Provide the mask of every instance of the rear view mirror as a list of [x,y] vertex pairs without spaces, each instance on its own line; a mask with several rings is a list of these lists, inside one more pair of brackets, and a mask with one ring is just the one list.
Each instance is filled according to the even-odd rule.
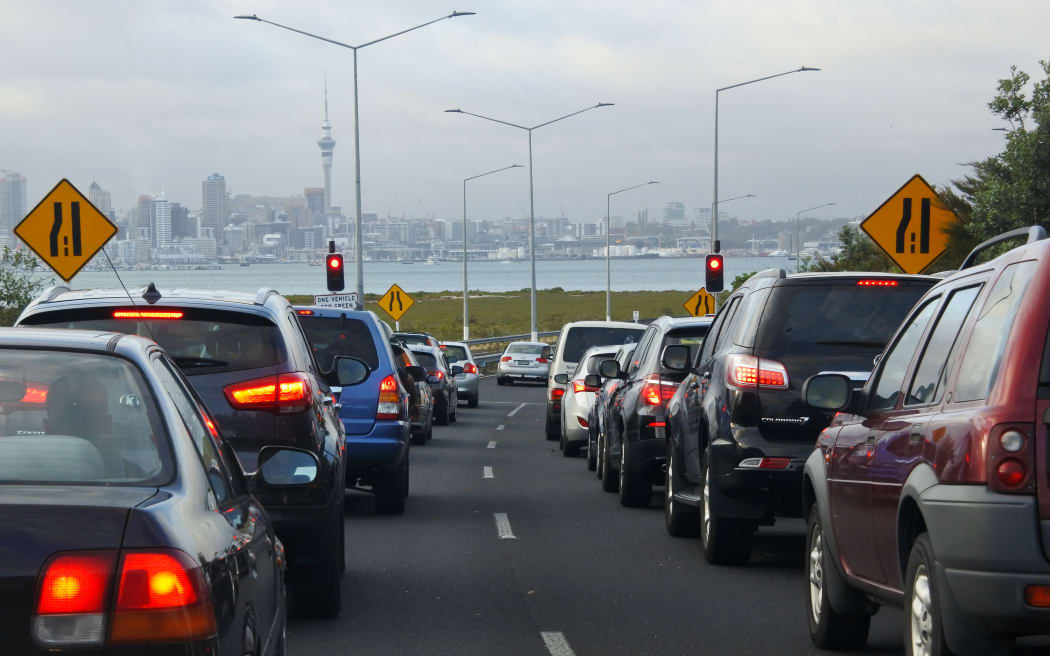
[[615,360],[603,360],[599,366],[599,372],[603,378],[622,378],[619,362]]
[[261,448],[258,459],[259,467],[257,475],[263,484],[269,487],[292,487],[308,485],[316,480],[318,473],[318,460],[314,454],[305,450],[281,447],[268,446]]
[[338,384],[343,387],[356,385],[362,382],[368,378],[370,371],[368,366],[362,360],[347,356],[336,356],[334,363],[335,377]]
[[663,366],[667,369],[674,371],[685,371],[688,369],[690,356],[690,346],[678,344],[679,345],[670,345],[666,346],[663,352],[661,361]]
[[420,382],[426,380],[428,375],[426,370],[422,367],[413,365],[405,367],[405,371],[417,382]]
[[601,384],[601,380],[599,374],[590,374],[585,377],[584,382],[585,386],[590,387],[599,387]]
[[817,374],[807,379],[802,388],[802,398],[807,404],[819,409],[839,411],[848,407],[852,399],[852,382],[847,376],[840,374]]
[[554,382],[557,384],[567,384],[569,379],[567,374],[563,373],[554,375]]
[[456,365],[451,367],[451,373],[453,377],[454,377],[462,373],[463,373],[464,370],[462,366],[461,366]]

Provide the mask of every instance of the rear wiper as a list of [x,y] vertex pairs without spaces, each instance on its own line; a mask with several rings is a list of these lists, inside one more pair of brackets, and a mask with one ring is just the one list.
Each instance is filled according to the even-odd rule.
[[820,345],[851,346],[863,347],[880,348],[881,350],[886,344],[882,342],[860,341],[838,340],[829,340],[827,341],[817,341],[816,343]]
[[216,359],[188,356],[175,356],[173,359],[178,366],[183,367],[218,367],[228,365],[228,362]]

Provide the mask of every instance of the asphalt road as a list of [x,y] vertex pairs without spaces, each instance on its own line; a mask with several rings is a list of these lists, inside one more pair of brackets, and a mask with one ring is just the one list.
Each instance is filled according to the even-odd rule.
[[[434,439],[424,447],[412,446],[409,507],[403,516],[375,516],[369,494],[348,492],[346,518],[349,565],[343,581],[343,612],[331,621],[292,620],[288,631],[291,654],[526,654],[533,655],[816,654],[807,636],[803,606],[804,527],[800,519],[761,530],[755,540],[752,563],[741,567],[715,567],[704,562],[697,539],[672,538],[665,532],[659,487],[649,509],[623,509],[614,494],[604,493],[582,457],[566,459],[543,435],[543,387],[527,385],[497,386],[493,377],[483,380],[479,409],[459,408],[456,425],[434,428]],[[903,613],[884,607],[874,618],[866,654],[903,654]],[[496,513],[505,513],[513,539],[499,537]]]

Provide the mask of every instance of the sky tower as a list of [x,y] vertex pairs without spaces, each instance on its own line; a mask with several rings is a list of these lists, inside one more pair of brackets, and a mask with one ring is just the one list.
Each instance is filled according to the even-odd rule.
[[323,172],[324,170],[324,208],[326,213],[330,211],[331,207],[331,171],[333,152],[336,142],[331,136],[331,127],[328,116],[327,87],[325,76],[324,89],[324,119],[322,127],[323,135],[317,142],[321,149]]

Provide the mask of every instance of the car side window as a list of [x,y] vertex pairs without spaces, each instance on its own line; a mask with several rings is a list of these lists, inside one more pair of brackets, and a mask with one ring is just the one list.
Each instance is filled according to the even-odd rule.
[[985,399],[997,375],[1001,359],[1022,299],[1036,269],[1036,261],[1024,261],[1007,266],[993,286],[975,323],[961,363],[953,400],[959,402]]
[[739,318],[734,322],[731,333],[731,339],[734,344],[744,347],[753,347],[760,317],[764,308],[766,299],[769,293],[769,288],[757,290],[745,297],[740,304],[740,308],[737,312]]
[[906,406],[937,404],[943,396],[945,383],[950,372],[950,364],[955,360],[949,356],[958,340],[958,335],[970,312],[982,286],[976,285],[954,291],[950,296],[933,330],[917,367],[905,401]]
[[631,356],[629,365],[627,371],[628,376],[633,375],[638,369],[645,356],[650,344],[653,340],[654,336],[657,331],[656,327],[650,326],[643,335],[638,345]]
[[874,412],[893,409],[896,405],[910,363],[921,338],[932,318],[940,300],[939,296],[926,302],[918,311],[913,313],[904,323],[898,339],[880,361],[881,367],[878,380],[868,406],[869,411]]
[[709,331],[708,336],[705,340],[701,353],[696,362],[697,366],[701,365],[713,357],[718,336],[726,322],[731,306],[737,302],[738,297],[729,300],[718,313],[715,318]]
[[722,348],[728,341],[728,337],[732,332],[732,328],[739,313],[738,311],[743,301],[744,296],[738,296],[734,299],[732,299],[725,312],[725,319],[715,340],[714,348],[716,353],[720,352]]
[[320,377],[320,368],[317,363],[308,340],[297,315],[293,309],[289,309],[287,315],[288,321],[294,334],[290,348],[295,354],[295,358],[305,366],[316,376]]

